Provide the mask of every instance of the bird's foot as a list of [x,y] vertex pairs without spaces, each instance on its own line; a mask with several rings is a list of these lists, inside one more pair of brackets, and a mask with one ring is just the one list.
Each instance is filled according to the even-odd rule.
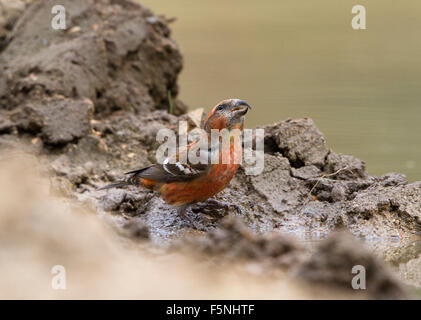
[[187,214],[187,207],[180,207],[177,211],[177,212],[179,215],[181,217],[186,220],[190,223],[190,225],[194,227],[194,229],[201,231],[207,231],[207,228],[203,226],[198,223],[192,218]]
[[223,201],[221,201],[214,199],[208,199],[207,202],[208,203],[215,206],[226,209],[234,208],[239,214],[242,214],[243,212],[241,208],[241,207],[236,204]]

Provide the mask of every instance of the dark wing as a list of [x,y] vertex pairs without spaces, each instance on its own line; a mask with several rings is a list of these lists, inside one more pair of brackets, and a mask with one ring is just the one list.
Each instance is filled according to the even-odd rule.
[[[126,173],[128,176],[125,180],[116,182],[101,188],[98,190],[110,189],[108,188],[119,187],[130,185],[140,185],[140,179],[145,179],[163,183],[176,182],[183,182],[190,181],[207,173],[211,165],[198,163],[199,164],[193,164],[188,161],[186,163],[177,161],[180,157],[179,153],[165,159],[162,164],[157,164],[140,169],[131,171]],[[211,152],[204,152],[200,160],[198,161],[210,163]],[[203,161],[204,158],[207,161]]]
[[130,175],[129,180],[135,181],[136,179],[141,178],[155,181],[169,183],[167,182],[185,181],[189,181],[202,175],[208,172],[209,165],[205,164],[197,164],[174,162],[176,163],[170,163],[168,158],[161,164],[156,164],[149,167],[144,168],[137,170],[132,171],[125,173]]

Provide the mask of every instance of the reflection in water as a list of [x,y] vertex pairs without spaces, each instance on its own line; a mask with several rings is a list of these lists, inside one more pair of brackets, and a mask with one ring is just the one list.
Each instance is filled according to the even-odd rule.
[[405,173],[410,181],[421,180],[421,148],[418,147],[421,135],[419,121],[421,114],[420,98],[421,44],[419,40],[421,2],[417,0],[408,0],[401,4],[391,0],[375,0],[363,3],[367,10],[367,30],[354,31],[351,27],[351,7],[356,4],[353,0],[323,0],[315,2],[291,0],[258,2],[250,0],[241,1],[227,0],[220,4],[210,1],[141,0],[156,12],[178,19],[172,26],[173,34],[185,56],[185,69],[181,76],[181,97],[191,108],[204,107],[208,110],[220,99],[232,97],[242,97],[254,106],[253,115],[247,119],[249,127],[273,122],[290,117],[312,117],[326,136],[328,143],[335,151],[354,155],[366,161],[370,174],[380,175],[392,171]]

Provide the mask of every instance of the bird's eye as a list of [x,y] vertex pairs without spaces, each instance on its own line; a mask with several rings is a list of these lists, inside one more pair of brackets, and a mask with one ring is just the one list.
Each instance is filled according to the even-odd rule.
[[224,105],[220,104],[222,105],[219,105],[216,109],[216,111],[222,111],[220,110],[224,109]]

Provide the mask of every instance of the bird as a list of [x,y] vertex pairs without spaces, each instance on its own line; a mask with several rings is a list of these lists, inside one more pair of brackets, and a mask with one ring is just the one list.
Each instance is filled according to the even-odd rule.
[[[248,103],[240,99],[225,99],[215,105],[208,114],[202,126],[202,133],[209,144],[203,155],[209,160],[193,164],[189,157],[185,157],[186,153],[199,147],[200,141],[194,141],[176,153],[167,157],[164,161],[142,168],[126,172],[127,178],[98,189],[100,190],[131,185],[145,187],[152,190],[158,191],[165,202],[177,208],[178,215],[189,221],[192,226],[197,229],[204,229],[186,214],[188,208],[193,204],[207,201],[211,204],[227,207],[231,205],[211,198],[227,187],[240,166],[240,161],[232,161],[242,156],[242,143],[239,137],[244,128],[245,115],[251,107]],[[230,134],[229,143],[222,143],[215,148],[212,144],[211,139],[213,132],[220,133],[223,129]],[[217,161],[210,161],[211,156],[216,157]],[[236,205],[232,205],[240,212],[241,208]],[[225,162],[221,159],[230,159]],[[180,159],[187,159],[181,162]]]

